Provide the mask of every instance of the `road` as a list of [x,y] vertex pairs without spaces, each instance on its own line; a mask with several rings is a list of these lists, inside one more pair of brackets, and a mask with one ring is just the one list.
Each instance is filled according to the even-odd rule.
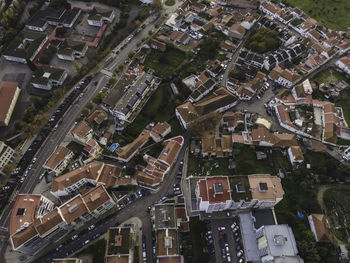
[[141,219],[143,233],[146,238],[147,262],[153,262],[152,257],[152,228],[149,214],[146,209],[163,196],[167,196],[168,193],[172,193],[173,185],[176,180],[176,174],[181,160],[183,159],[185,151],[188,146],[189,138],[185,135],[184,145],[179,154],[179,157],[169,173],[165,178],[159,190],[147,196],[141,198],[135,201],[118,212],[117,212],[103,220],[99,221],[94,229],[90,231],[83,230],[73,242],[69,238],[58,251],[54,250],[59,244],[50,245],[44,252],[53,251],[36,259],[32,262],[39,263],[51,262],[55,258],[61,258],[72,254],[81,248],[82,243],[87,239],[92,240],[94,235],[98,234],[102,235],[107,231],[109,227],[115,226],[117,222],[121,223],[132,217],[137,217]]
[[246,41],[250,38],[251,33],[255,31],[254,30],[256,27],[259,21],[260,20],[258,20],[244,37],[244,38],[240,43],[234,53],[223,75],[222,84],[223,87],[227,87],[227,81],[229,76],[230,70],[231,72],[232,67],[235,63],[240,53],[241,48],[245,46]]

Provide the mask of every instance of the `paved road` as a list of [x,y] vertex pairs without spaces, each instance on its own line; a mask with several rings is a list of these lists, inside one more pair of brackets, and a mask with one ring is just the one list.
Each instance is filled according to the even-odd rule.
[[[96,234],[104,234],[109,227],[115,226],[117,222],[121,223],[132,217],[138,217],[141,219],[142,223],[143,232],[146,238],[147,258],[147,262],[153,262],[152,257],[152,228],[149,214],[146,209],[156,201],[159,201],[160,198],[167,195],[168,193],[172,193],[172,186],[176,180],[176,175],[180,162],[183,158],[185,151],[188,146],[189,139],[185,134],[185,142],[177,160],[172,169],[165,179],[163,183],[158,191],[135,201],[134,202],[118,212],[95,224],[96,228],[90,231],[83,230],[79,235],[79,236],[76,240],[72,241],[69,238],[59,250],[60,251],[53,250],[58,244],[50,246],[51,250],[52,251],[32,262],[39,263],[51,262],[53,258],[65,257],[72,254],[81,248],[82,243],[87,239],[92,240]],[[45,252],[50,251],[49,247]]]
[[250,36],[256,27],[260,19],[259,19],[249,31],[244,37],[244,38],[240,43],[234,53],[223,75],[222,84],[223,87],[227,87],[227,81],[232,67],[236,61],[240,52],[241,48],[245,46],[246,41],[250,38]]

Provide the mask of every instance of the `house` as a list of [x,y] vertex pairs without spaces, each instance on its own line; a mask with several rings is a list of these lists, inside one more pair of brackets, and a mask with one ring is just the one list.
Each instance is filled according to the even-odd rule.
[[270,79],[282,86],[286,87],[287,88],[291,88],[295,82],[299,80],[301,77],[298,73],[290,71],[289,69],[282,69],[278,66],[274,68],[271,71],[268,76],[269,78]]
[[2,141],[0,141],[0,174],[2,174],[4,175],[3,169],[10,163],[14,160],[13,159],[15,152],[11,147],[7,145]]
[[125,162],[129,162],[138,152],[148,141],[150,137],[150,131],[145,129],[144,129],[136,139],[132,142],[122,147],[118,147],[116,151],[117,156],[118,160]]
[[154,37],[149,41],[150,46],[154,49],[161,50],[159,51],[165,52],[166,50],[166,43],[163,42]]
[[308,220],[310,225],[311,231],[313,232],[316,242],[326,243],[330,243],[332,242],[330,234],[328,229],[327,226],[328,223],[325,215],[323,214],[312,214],[308,216]]
[[342,70],[347,74],[350,75],[350,58],[348,57],[342,57],[341,59],[337,60],[335,64]]
[[229,29],[228,34],[229,36],[240,40],[244,37],[246,30],[241,24],[233,24]]
[[108,229],[107,234],[106,246],[105,255],[105,261],[103,262],[110,263],[132,263],[134,254],[135,246],[137,243],[137,236],[134,230],[134,226],[125,226],[121,227],[112,227]]
[[232,42],[229,40],[224,40],[226,41],[221,41],[220,44],[220,48],[225,51],[228,52],[233,52],[237,49],[237,45]]
[[71,132],[75,140],[84,144],[90,139],[92,138],[93,129],[84,121],[79,122],[77,125]]
[[298,251],[294,235],[291,228],[287,225],[264,225],[256,230],[256,240],[258,248],[258,254],[260,258],[260,262],[266,262],[270,261],[275,262],[290,262],[301,263],[305,262],[298,256]]
[[93,139],[89,139],[84,147],[82,152],[84,161],[84,163],[87,163],[99,157],[99,156],[102,152],[103,149],[101,148],[97,142]]
[[138,183],[144,185],[154,187],[158,185],[163,181],[164,177],[170,170],[173,165],[176,161],[182,147],[184,143],[184,138],[181,136],[177,136],[164,141],[164,147],[159,155],[157,159],[151,156],[146,155],[144,158],[147,162],[147,166],[142,169],[142,171],[138,171],[136,175],[136,179]]
[[196,196],[198,201],[197,201],[199,206],[199,210],[204,212],[209,213],[226,210],[230,208],[232,199],[231,197],[230,188],[228,177],[222,177],[215,176],[211,177],[207,177],[204,179],[200,179],[197,183],[195,191]]
[[21,91],[19,87],[17,82],[0,81],[0,126],[8,126],[10,122],[13,113]]
[[2,55],[6,60],[26,64],[28,60],[33,61],[39,53],[39,51],[43,48],[46,43],[48,39],[47,35],[43,33],[26,30],[22,30],[15,39],[11,41],[7,48]]
[[228,131],[233,132],[234,132],[236,127],[240,124],[243,124],[244,126],[244,114],[241,112],[225,112],[223,115],[223,125],[227,127]]
[[63,146],[59,145],[52,154],[47,160],[43,166],[43,168],[53,172],[56,175],[60,174],[67,166],[74,155],[69,149]]
[[215,134],[208,134],[210,133],[203,135],[201,139],[202,143],[202,155],[203,157],[207,157],[216,156],[216,141]]
[[256,21],[256,18],[255,20],[254,16],[251,15],[249,16],[243,21],[242,21],[240,25],[247,30],[250,30],[252,26],[253,26]]
[[291,164],[294,165],[302,163],[304,161],[304,157],[300,146],[292,146],[288,148],[288,154]]
[[104,9],[97,7],[93,7],[93,8],[90,12],[87,20],[89,25],[94,26],[100,27],[105,23],[112,23],[115,17],[115,12],[112,8],[111,10]]
[[163,123],[158,122],[152,129],[150,135],[152,139],[156,142],[159,142],[167,136],[171,131],[171,126],[166,122],[161,122]]
[[53,87],[62,86],[68,75],[67,72],[63,69],[55,67],[43,66],[39,68],[34,72],[34,73],[31,80],[31,83],[36,89],[51,90]]
[[108,119],[108,116],[106,112],[102,110],[96,109],[86,120],[88,124],[93,125],[95,122],[97,125],[101,125],[103,122],[104,121]]
[[60,46],[56,53],[58,58],[63,60],[72,61],[76,59],[84,57],[88,48],[88,46],[86,42],[77,41],[70,39],[65,39],[63,43]]
[[117,187],[123,185],[131,184],[132,180],[128,178],[122,176],[122,169],[119,167],[104,163],[94,161],[53,179],[51,192],[56,198],[73,194],[86,184],[88,183],[92,185],[103,185],[106,187]]
[[200,118],[205,118],[209,113],[216,112],[223,112],[233,107],[237,104],[237,98],[232,94],[224,88],[219,88],[209,95],[205,97],[201,100],[195,103],[187,102],[177,107],[175,111],[176,115],[184,129],[186,129],[193,123]]

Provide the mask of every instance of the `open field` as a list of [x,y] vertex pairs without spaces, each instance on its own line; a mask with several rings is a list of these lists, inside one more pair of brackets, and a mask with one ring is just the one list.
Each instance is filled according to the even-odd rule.
[[322,22],[325,26],[331,29],[338,30],[346,30],[350,25],[350,0],[316,0],[318,1],[312,0],[284,0],[281,2],[287,3],[295,7],[299,7],[301,9],[307,14],[313,18],[317,20]]

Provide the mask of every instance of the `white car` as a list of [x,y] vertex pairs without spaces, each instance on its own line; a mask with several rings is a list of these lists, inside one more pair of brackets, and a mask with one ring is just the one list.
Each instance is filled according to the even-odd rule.
[[218,227],[219,232],[220,231],[225,230],[225,227]]
[[95,225],[94,224],[90,226],[89,225],[88,230],[91,230],[95,228]]
[[90,241],[91,240],[86,240],[83,242],[83,246],[88,244]]
[[231,229],[233,229],[237,226],[236,222],[235,222],[231,225]]
[[70,239],[74,240],[79,237],[77,236],[79,235],[75,235]]
[[34,157],[32,161],[33,165],[36,161],[37,159],[37,157]]
[[241,251],[238,251],[237,256],[239,258],[244,254],[243,250],[239,250]]

